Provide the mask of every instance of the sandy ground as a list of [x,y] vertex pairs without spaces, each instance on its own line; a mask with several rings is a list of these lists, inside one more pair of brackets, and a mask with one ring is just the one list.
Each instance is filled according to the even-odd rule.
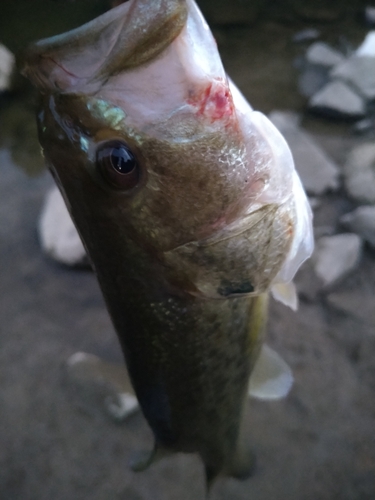
[[[36,233],[36,223],[44,195],[51,181],[47,174],[32,178],[16,168],[7,151],[2,149],[0,158],[0,500],[192,500],[204,498],[203,468],[197,457],[180,455],[163,460],[141,474],[131,472],[127,464],[135,451],[152,446],[151,432],[141,414],[134,415],[124,424],[115,424],[91,399],[81,406],[64,375],[64,363],[76,350],[90,352],[112,361],[121,361],[120,349],[94,276],[91,272],[65,269],[41,255]],[[318,288],[317,294],[304,294],[297,314],[274,302],[271,307],[268,341],[292,367],[296,384],[284,401],[269,403],[250,400],[251,410],[247,425],[258,459],[257,471],[248,481],[220,480],[213,487],[211,500],[373,500],[375,496],[375,329],[372,304],[375,286],[375,255],[365,247],[360,267],[335,288],[339,291],[348,291],[358,304],[355,314],[347,315],[329,307],[309,269],[300,273],[296,282],[302,290]],[[284,55],[292,29],[271,25],[257,32],[222,30],[216,34],[229,71],[256,107],[268,111],[275,108],[298,109],[302,102],[295,90],[295,78],[290,63],[290,51]],[[345,127],[328,126],[308,119],[306,123],[324,149],[342,165],[349,147],[362,139],[353,139]],[[317,226],[333,225],[349,204],[342,193],[324,196],[315,218]]]

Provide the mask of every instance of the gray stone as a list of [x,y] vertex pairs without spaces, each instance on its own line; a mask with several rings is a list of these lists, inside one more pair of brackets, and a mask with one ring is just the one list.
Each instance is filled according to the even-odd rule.
[[375,98],[375,57],[365,56],[360,56],[353,56],[348,59],[334,68],[331,73],[331,77],[335,79],[339,79],[349,83],[351,85],[357,89],[360,94],[367,99],[370,100]]
[[11,77],[14,70],[15,64],[15,57],[4,45],[0,44],[0,92],[9,89]]
[[371,142],[368,142],[357,147],[352,150],[344,166],[344,180],[347,191],[352,198],[361,203],[375,204],[375,144]]
[[309,47],[306,53],[306,57],[307,61],[311,64],[315,64],[320,65],[331,68],[344,61],[344,56],[339,52],[328,45],[322,42],[316,42]]
[[323,66],[319,65],[310,65],[310,64],[305,67],[301,73],[298,78],[298,87],[299,91],[302,95],[306,97],[310,97],[317,93],[327,83],[329,76],[329,69]]
[[314,40],[320,37],[321,33],[320,31],[314,28],[307,28],[297,32],[292,38],[293,43],[301,43]]
[[366,104],[364,99],[350,88],[345,82],[337,80],[330,82],[326,85],[316,94],[309,100],[309,108],[316,112],[333,117],[342,118],[359,118],[365,116],[366,112]]
[[[375,248],[375,206],[371,205],[359,207],[355,210],[341,217],[340,221],[345,227],[359,235],[366,241]],[[375,311],[375,305],[374,308]]]
[[312,257],[316,274],[322,281],[325,286],[331,285],[346,275],[356,267],[359,262],[361,251],[361,239],[357,234],[347,233],[333,236],[326,236],[317,240],[315,252]]
[[338,186],[338,180],[339,170],[337,166],[321,149],[309,135],[298,127],[298,120],[295,114],[279,111],[274,111],[268,117],[279,130],[283,134],[291,149],[296,167],[306,191],[311,194],[319,195],[328,190],[335,190]]

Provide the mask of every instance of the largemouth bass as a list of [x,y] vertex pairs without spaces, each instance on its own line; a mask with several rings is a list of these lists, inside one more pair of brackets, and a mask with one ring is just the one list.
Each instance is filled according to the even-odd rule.
[[38,122],[40,142],[49,167],[59,187],[89,255],[122,346],[135,393],[155,437],[155,451],[136,467],[141,469],[166,452],[197,452],[202,457],[209,482],[220,474],[246,478],[253,465],[241,434],[250,377],[261,352],[267,313],[267,296],[272,286],[286,303],[291,300],[285,292],[299,266],[312,252],[311,213],[286,141],[264,115],[254,111],[226,76],[212,35],[193,0],[129,0],[80,28],[33,44],[25,54],[24,72],[42,93]]

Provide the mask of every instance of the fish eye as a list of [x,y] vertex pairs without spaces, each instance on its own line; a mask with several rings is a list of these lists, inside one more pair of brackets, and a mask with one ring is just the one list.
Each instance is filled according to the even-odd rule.
[[123,142],[119,140],[113,140],[100,145],[96,152],[96,165],[104,179],[113,187],[123,190],[131,189],[138,184],[140,177],[140,169],[137,161],[134,155],[128,146]]

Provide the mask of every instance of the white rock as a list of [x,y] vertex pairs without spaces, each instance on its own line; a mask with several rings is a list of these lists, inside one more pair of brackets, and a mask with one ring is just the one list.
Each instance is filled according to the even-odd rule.
[[298,117],[292,113],[277,111],[273,111],[269,116],[270,119],[283,135],[288,143],[293,155],[295,165],[306,191],[311,194],[319,195],[330,189],[336,189],[338,186],[338,180],[339,170],[336,164],[331,160],[328,157],[308,134],[299,128],[298,123]]
[[308,49],[306,53],[306,60],[311,64],[316,64],[328,67],[333,67],[338,64],[344,61],[344,56],[339,52],[332,48],[328,45],[322,42],[314,42]]
[[[337,65],[331,72],[330,77],[343,80],[356,88],[366,99],[370,100],[375,98],[375,56],[360,56],[356,55],[349,58],[341,64]],[[375,50],[375,38],[373,41]]]
[[361,251],[361,240],[358,235],[349,233],[339,235],[322,237],[316,242],[316,249],[313,256],[314,269],[317,275],[323,282],[325,286],[332,284],[354,269],[358,263]]
[[120,393],[113,395],[108,396],[104,401],[106,410],[112,418],[120,422],[124,421],[130,416],[136,412],[139,411],[140,407],[137,398],[131,393],[126,392],[124,393]]
[[43,250],[51,257],[59,262],[70,266],[79,265],[85,263],[87,258],[86,253],[80,238],[68,212],[64,201],[57,187],[53,187],[47,194],[41,214],[38,226],[38,232]]
[[375,144],[369,142],[361,145],[353,149],[348,157],[347,161],[344,166],[344,180],[346,188],[350,196],[361,203],[375,204]]
[[359,207],[355,210],[341,217],[340,221],[345,227],[359,235],[374,247],[375,247],[375,206],[369,205]]
[[15,57],[4,45],[0,44],[0,91],[3,91],[9,88],[11,76],[14,69],[15,63]]
[[366,104],[364,99],[354,91],[344,82],[339,80],[335,80],[326,85],[309,100],[309,107],[312,109],[327,115],[349,117],[361,117],[365,115],[366,111]]
[[[358,56],[364,56],[375,57],[375,31],[373,30],[368,33],[365,38],[363,43],[358,47],[355,53]],[[374,12],[375,12],[375,8],[372,8]]]

